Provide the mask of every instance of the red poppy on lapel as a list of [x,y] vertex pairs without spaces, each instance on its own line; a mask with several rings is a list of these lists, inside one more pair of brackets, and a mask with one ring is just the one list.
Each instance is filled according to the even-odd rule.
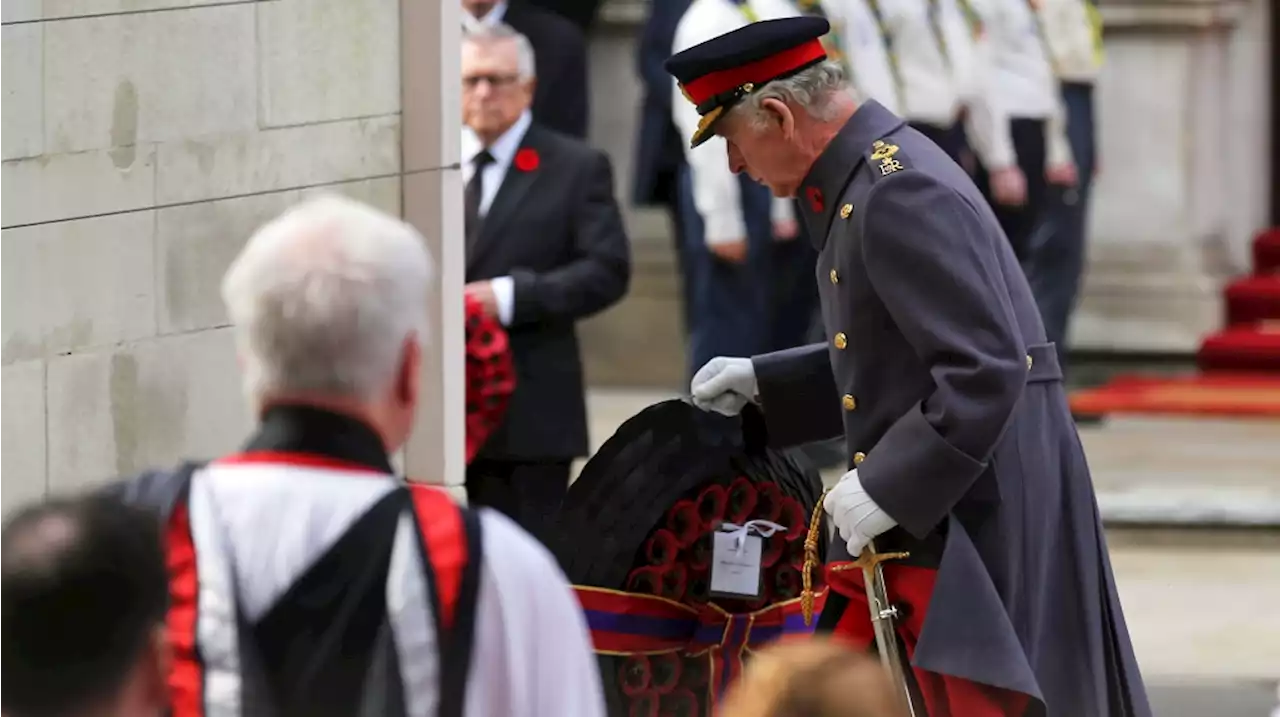
[[823,197],[821,191],[815,187],[810,187],[805,190],[806,197],[810,205],[811,210],[815,213],[822,213],[824,208]]
[[529,172],[534,171],[539,167],[540,161],[540,157],[537,151],[531,148],[522,148],[516,154],[514,160],[514,166],[519,170],[523,172]]

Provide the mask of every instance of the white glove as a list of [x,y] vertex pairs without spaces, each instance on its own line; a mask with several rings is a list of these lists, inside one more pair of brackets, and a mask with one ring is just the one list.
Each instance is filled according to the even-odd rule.
[[712,359],[696,372],[691,382],[691,392],[694,405],[705,411],[714,411],[727,416],[737,415],[747,403],[753,400],[757,392],[757,383],[752,361],[748,358],[717,357]]
[[831,515],[839,534],[846,542],[849,553],[855,560],[872,539],[896,526],[896,522],[878,506],[862,487],[856,469],[845,474],[838,483],[827,495],[823,504],[824,510]]

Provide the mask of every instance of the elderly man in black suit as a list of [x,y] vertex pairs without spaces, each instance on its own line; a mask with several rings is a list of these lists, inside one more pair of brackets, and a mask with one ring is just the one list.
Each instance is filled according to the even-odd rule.
[[464,35],[500,24],[508,25],[526,37],[531,45],[541,72],[533,93],[532,114],[541,126],[578,138],[585,138],[589,127],[589,96],[586,45],[582,30],[572,22],[558,14],[521,0],[462,0]]
[[477,29],[465,37],[462,50],[463,118],[462,152],[466,222],[466,290],[507,327],[516,366],[516,385],[505,422],[484,445],[468,469],[467,485],[470,501],[502,510],[538,537],[567,490],[571,462],[589,451],[583,378],[575,322],[610,306],[624,296],[630,277],[629,246],[613,190],[612,168],[607,156],[582,142],[534,123],[529,108],[534,92],[534,55],[528,39],[505,24]]

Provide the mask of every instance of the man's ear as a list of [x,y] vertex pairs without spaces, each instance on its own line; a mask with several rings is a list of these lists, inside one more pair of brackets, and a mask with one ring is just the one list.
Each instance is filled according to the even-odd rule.
[[148,702],[161,708],[169,703],[170,696],[168,679],[174,662],[172,647],[168,637],[167,629],[163,624],[154,628],[149,638],[149,646],[141,666],[145,670],[144,687]]
[[761,103],[761,109],[765,110],[773,122],[775,122],[784,137],[791,137],[795,128],[795,118],[789,106],[784,102],[775,98],[766,98]]
[[416,334],[410,334],[405,340],[402,347],[400,367],[395,386],[396,398],[404,404],[411,405],[417,401],[420,388],[420,377],[421,349]]

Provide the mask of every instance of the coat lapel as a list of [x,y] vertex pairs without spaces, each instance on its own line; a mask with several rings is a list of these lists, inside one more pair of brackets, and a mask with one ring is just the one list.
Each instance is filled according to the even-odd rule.
[[469,271],[480,258],[500,240],[504,231],[521,203],[546,169],[547,158],[542,144],[539,140],[539,129],[534,125],[526,132],[516,156],[527,150],[535,151],[538,159],[536,166],[530,169],[521,169],[518,159],[514,158],[506,173],[467,256],[467,266]]

